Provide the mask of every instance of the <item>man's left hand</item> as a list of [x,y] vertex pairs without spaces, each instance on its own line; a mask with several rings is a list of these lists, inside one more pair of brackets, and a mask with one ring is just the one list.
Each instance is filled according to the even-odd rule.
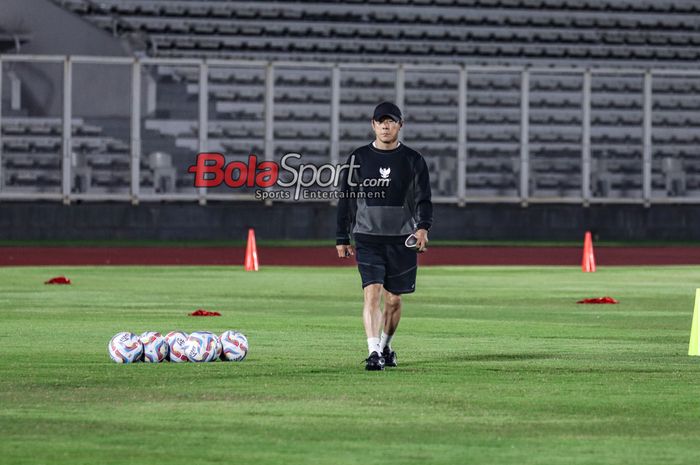
[[425,229],[418,229],[414,234],[417,240],[416,247],[416,251],[419,253],[423,253],[427,249],[428,239],[428,231]]

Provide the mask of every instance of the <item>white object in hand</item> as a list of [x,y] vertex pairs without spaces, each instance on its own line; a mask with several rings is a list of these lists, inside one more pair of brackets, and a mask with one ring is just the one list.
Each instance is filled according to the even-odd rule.
[[411,234],[406,238],[405,242],[405,246],[409,248],[417,248],[418,240],[415,234]]

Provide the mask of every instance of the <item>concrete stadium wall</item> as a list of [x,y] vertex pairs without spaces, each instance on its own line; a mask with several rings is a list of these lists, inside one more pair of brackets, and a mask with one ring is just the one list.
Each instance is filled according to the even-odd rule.
[[[80,17],[46,0],[0,0],[0,28],[11,33],[16,32],[29,34],[30,39],[20,50],[21,54],[79,55],[102,56],[131,56],[129,43],[111,35]],[[130,83],[130,68],[115,70],[114,66],[103,66],[83,65],[74,70],[74,114],[83,117],[111,116],[124,113],[124,102],[129,103]],[[59,64],[16,64],[6,65],[15,67],[22,80],[22,99],[32,116],[61,116],[62,102],[62,83],[63,66]]]
[[[245,240],[247,227],[255,227],[257,236],[262,239],[333,239],[335,230],[335,209],[327,204],[277,204],[267,207],[255,202],[239,203],[212,203],[203,207],[195,204],[151,203],[136,206],[118,203],[85,203],[66,206],[56,203],[17,203],[0,203],[0,239],[24,240],[45,239],[60,240],[115,239],[192,240]],[[524,208],[517,205],[470,205],[463,207],[437,205],[435,211],[435,225],[431,234],[432,239],[581,240],[584,230],[591,229],[603,240],[700,240],[700,206],[689,205],[637,206],[594,206],[587,208],[570,205],[532,205]]]

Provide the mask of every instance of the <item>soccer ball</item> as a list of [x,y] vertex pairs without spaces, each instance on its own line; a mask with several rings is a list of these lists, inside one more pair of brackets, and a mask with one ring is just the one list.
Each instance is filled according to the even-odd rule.
[[166,359],[169,348],[165,338],[158,332],[148,331],[150,332],[145,332],[140,336],[140,340],[143,345],[143,361],[147,363],[159,363]]
[[165,336],[165,340],[169,347],[169,354],[168,359],[172,362],[178,363],[181,362],[185,362],[189,361],[185,353],[184,345],[188,337],[187,333],[176,331],[172,331]]
[[215,361],[220,358],[221,355],[223,350],[223,346],[221,341],[219,337],[215,336],[216,338],[217,346],[215,355],[213,359]]
[[203,331],[201,332],[194,332],[189,335],[184,345],[185,354],[190,362],[208,362],[215,359],[217,352],[218,343],[216,335],[210,332]]
[[127,363],[138,362],[141,358],[143,351],[143,346],[139,338],[135,334],[128,332],[119,332],[111,339],[108,345],[109,354],[113,361],[117,363]]
[[246,357],[248,350],[248,341],[245,335],[232,329],[221,334],[220,340],[223,347],[221,359],[225,361],[241,361]]

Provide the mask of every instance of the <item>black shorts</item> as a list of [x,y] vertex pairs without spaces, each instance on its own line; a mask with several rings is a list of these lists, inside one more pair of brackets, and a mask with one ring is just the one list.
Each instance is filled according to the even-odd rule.
[[371,284],[382,284],[385,289],[394,294],[403,294],[415,292],[415,287],[417,268],[417,253],[412,249],[407,248],[403,243],[397,244],[388,244],[356,241],[356,258],[362,281],[363,288]]

